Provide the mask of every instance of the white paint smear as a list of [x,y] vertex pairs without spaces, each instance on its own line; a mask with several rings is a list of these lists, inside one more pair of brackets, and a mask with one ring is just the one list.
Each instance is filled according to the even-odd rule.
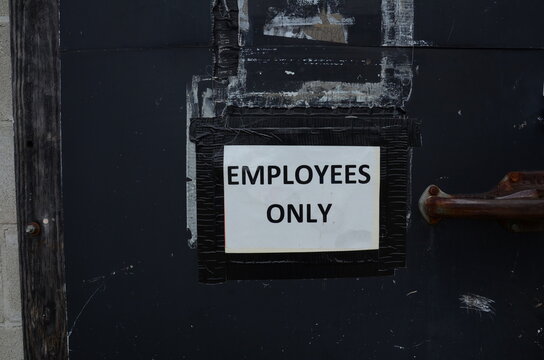
[[298,17],[295,15],[281,11],[264,26],[263,34],[269,36],[273,36],[332,42],[348,44],[348,26],[354,25],[356,19],[352,18],[346,18],[342,15],[338,13],[332,13],[329,6],[326,11],[323,11],[317,15],[312,17]]
[[495,301],[486,297],[480,295],[470,294],[464,294],[466,295],[461,295],[459,299],[461,303],[460,308],[474,311],[494,314],[495,312],[493,306]]

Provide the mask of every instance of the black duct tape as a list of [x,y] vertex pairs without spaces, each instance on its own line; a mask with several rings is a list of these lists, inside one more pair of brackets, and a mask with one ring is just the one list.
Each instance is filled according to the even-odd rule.
[[[393,274],[395,268],[405,267],[405,240],[409,192],[409,147],[420,146],[420,131],[418,122],[407,117],[402,111],[394,109],[372,109],[350,108],[346,109],[293,109],[289,110],[259,109],[229,109],[228,114],[220,118],[193,119],[190,128],[191,141],[196,142],[197,192],[197,215],[199,280],[208,284],[233,279],[325,278],[323,277],[356,277]],[[380,172],[380,231],[379,250],[306,253],[236,254],[225,253],[224,229],[223,152],[224,145],[330,145],[353,146],[380,146],[381,161]]]

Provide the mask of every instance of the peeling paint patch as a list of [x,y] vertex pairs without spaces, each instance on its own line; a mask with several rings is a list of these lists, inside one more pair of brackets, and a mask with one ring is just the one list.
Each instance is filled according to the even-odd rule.
[[355,18],[347,18],[338,12],[332,13],[330,6],[325,9],[321,9],[315,16],[307,17],[301,17],[286,11],[277,11],[271,8],[270,11],[275,12],[275,16],[266,23],[263,31],[264,35],[303,39],[348,44],[348,27],[355,24]]
[[459,299],[461,304],[460,308],[481,313],[486,313],[495,314],[495,309],[494,311],[493,305],[495,301],[480,295],[470,294],[460,295]]

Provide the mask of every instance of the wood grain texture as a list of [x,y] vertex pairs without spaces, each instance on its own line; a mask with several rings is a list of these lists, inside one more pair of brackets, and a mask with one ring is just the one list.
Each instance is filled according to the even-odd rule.
[[[68,359],[66,328],[66,296],[65,292],[61,176],[60,77],[59,38],[59,0],[11,0],[11,38],[14,106],[18,226],[21,270],[21,281],[25,359]],[[41,225],[40,235],[34,236],[25,233],[25,226],[33,221]]]

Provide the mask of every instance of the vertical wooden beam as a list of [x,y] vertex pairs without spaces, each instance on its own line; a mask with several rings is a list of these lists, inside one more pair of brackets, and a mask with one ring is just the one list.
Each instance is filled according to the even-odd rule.
[[[21,281],[25,360],[68,359],[66,328],[66,302],[64,268],[62,196],[61,185],[61,150],[59,24],[59,0],[10,0],[13,103],[14,107],[18,225],[21,271]],[[34,222],[39,225],[39,234],[29,225]]]

